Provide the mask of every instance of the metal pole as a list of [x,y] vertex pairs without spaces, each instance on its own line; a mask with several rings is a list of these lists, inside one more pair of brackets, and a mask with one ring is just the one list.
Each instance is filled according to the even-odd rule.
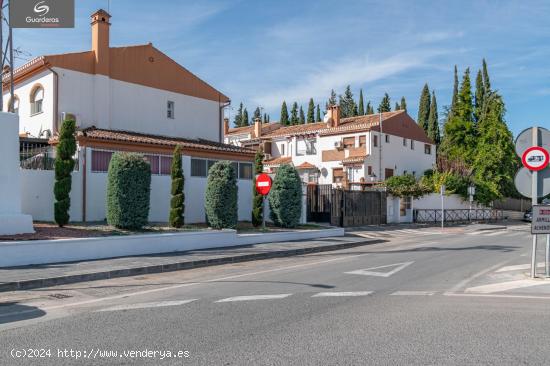
[[14,111],[14,71],[13,48],[13,36],[12,31],[11,20],[10,18],[9,27],[9,55],[10,77],[10,102],[8,107],[8,111],[13,113]]
[[3,0],[0,0],[0,60],[2,60],[0,63],[0,83],[1,87],[0,98],[0,111],[3,111],[3,84],[4,86],[3,79],[3,65],[4,67],[2,51],[3,47],[3,10],[2,12],[3,4]]
[[546,247],[546,258],[545,265],[546,273],[546,277],[550,277],[550,234],[547,234]]
[[444,210],[444,192],[443,194],[444,189],[442,185],[441,187],[441,222],[441,227],[443,230],[444,226],[444,219],[445,215]]
[[262,229],[265,230],[266,228],[266,219],[265,215],[266,201],[266,196],[264,195],[262,195]]
[[[538,202],[538,176],[537,171],[531,171],[532,175],[532,202],[533,210],[535,209],[534,207]],[[536,262],[537,240],[537,235],[533,235],[532,249],[531,272],[531,278],[536,278]],[[532,146],[538,146],[538,128],[533,126],[532,133]]]

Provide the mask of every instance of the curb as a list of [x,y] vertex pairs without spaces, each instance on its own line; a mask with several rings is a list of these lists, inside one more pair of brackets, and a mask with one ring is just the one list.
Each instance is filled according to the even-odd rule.
[[109,279],[116,278],[168,272],[219,265],[282,257],[295,256],[313,253],[332,251],[379,243],[385,241],[376,239],[357,242],[352,242],[315,247],[293,249],[251,254],[238,255],[218,258],[190,261],[182,261],[159,265],[154,265],[96,272],[72,275],[8,282],[0,284],[0,292],[27,290],[75,283]]

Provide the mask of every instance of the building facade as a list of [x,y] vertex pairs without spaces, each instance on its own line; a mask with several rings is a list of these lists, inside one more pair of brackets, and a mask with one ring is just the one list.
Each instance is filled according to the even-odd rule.
[[257,149],[261,146],[266,154],[265,167],[268,172],[272,172],[282,164],[292,164],[300,171],[303,182],[340,185],[345,182],[368,185],[380,182],[391,176],[409,173],[420,177],[427,169],[431,169],[435,164],[436,146],[410,116],[404,111],[397,111],[378,114],[345,118],[340,118],[339,106],[332,106],[326,115],[324,122],[290,126],[282,126],[278,123],[263,124],[257,120],[251,127],[229,128],[227,119],[225,123],[225,143]]

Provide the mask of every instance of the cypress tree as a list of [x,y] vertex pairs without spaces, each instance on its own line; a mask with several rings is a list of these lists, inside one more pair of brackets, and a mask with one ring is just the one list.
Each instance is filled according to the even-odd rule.
[[179,228],[184,225],[184,212],[185,206],[184,183],[184,176],[182,167],[181,150],[181,146],[178,145],[174,150],[173,155],[171,169],[171,196],[169,218],[169,223],[171,227]]
[[305,116],[302,106],[300,106],[299,111],[299,124],[305,124]]
[[417,124],[423,128],[426,133],[428,133],[428,120],[430,109],[430,93],[429,88],[427,82],[423,88],[421,94],[419,102],[419,108],[418,113]]
[[396,111],[400,110],[400,106],[396,101],[394,109]]
[[391,111],[391,103],[389,95],[386,92],[378,108],[378,112],[380,113],[389,112]]
[[359,99],[358,106],[358,115],[363,116],[361,115],[365,115],[364,100],[362,89],[360,89]]
[[270,208],[270,217],[276,225],[284,227],[294,227],[298,225],[300,220],[302,204],[302,183],[298,172],[292,165],[284,164],[279,167],[276,173],[270,193],[268,197]]
[[374,114],[374,110],[372,105],[370,101],[368,101],[366,109],[366,113],[367,115],[371,115]]
[[205,194],[204,201],[205,212],[208,224],[214,229],[235,228],[238,221],[238,197],[237,174],[231,162],[227,161],[218,161],[209,169]]
[[74,168],[75,162],[73,158],[76,151],[76,144],[75,135],[76,122],[73,115],[68,115],[63,122],[60,131],[59,138],[59,142],[56,148],[56,156],[54,166],[55,172],[54,195],[55,200],[54,205],[54,219],[60,228],[68,223],[70,218],[69,212],[70,206],[70,195],[72,183],[72,173]]
[[264,123],[268,123],[268,120],[267,113],[264,113],[262,122]]
[[254,174],[255,172],[253,183],[253,197],[252,222],[253,226],[257,227],[261,225],[263,220],[263,196],[257,192],[255,187],[256,183],[256,176],[263,173],[263,164],[264,154],[262,148],[257,150],[255,157]]
[[287,105],[286,106],[286,101],[283,101],[281,108],[280,117],[280,124],[283,126],[287,126],[290,124],[289,121],[289,117]]
[[474,114],[474,120],[476,124],[479,123],[483,109],[485,89],[481,70],[478,70],[476,80],[475,91]]
[[330,106],[336,105],[337,103],[337,97],[335,92],[333,88],[331,91],[330,97],[327,102],[326,105],[326,109],[328,110]]
[[308,108],[307,117],[307,121],[308,123],[312,123],[315,122],[315,106],[314,102],[312,98],[310,98]]
[[470,75],[470,71],[468,67],[465,71],[462,82],[458,97],[457,111],[456,112],[458,117],[465,121],[469,122],[473,122],[473,106],[471,88]]
[[253,116],[252,121],[255,121],[256,119],[260,119],[261,121],[262,117],[260,107],[258,106],[255,110]]
[[241,125],[244,126],[249,126],[249,120],[247,108],[244,108],[244,110],[242,116]]
[[321,116],[320,108],[319,104],[317,104],[316,111],[316,122],[320,122],[322,121]]
[[407,107],[405,98],[404,95],[401,99],[400,108],[400,110],[405,110],[403,111],[407,112]]
[[294,102],[292,106],[291,112],[290,123],[291,125],[295,125],[299,124],[298,110],[298,106],[297,102]]
[[243,107],[243,103],[241,102],[238,110],[236,115],[235,116],[234,123],[235,127],[242,127],[242,123]]
[[346,88],[343,96],[340,96],[340,113],[342,118],[351,117],[358,114],[357,113],[354,97],[353,99],[353,93],[352,93],[350,85],[349,84]]
[[438,119],[437,103],[435,93],[433,90],[430,106],[429,116],[428,121],[428,136],[436,145],[440,145],[440,133]]
[[491,91],[491,86],[488,72],[486,60],[484,58],[482,62],[483,78],[483,83],[485,88],[485,92],[487,93]]
[[451,119],[456,109],[456,106],[458,102],[458,91],[459,85],[458,78],[457,67],[455,64],[454,71],[454,79],[453,92],[450,109],[449,109],[447,117],[447,121]]

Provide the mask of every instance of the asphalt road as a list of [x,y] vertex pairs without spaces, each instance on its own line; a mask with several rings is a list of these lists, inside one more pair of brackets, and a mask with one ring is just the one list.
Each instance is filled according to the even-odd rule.
[[354,234],[384,239],[383,243],[340,251],[244,263],[162,274],[70,285],[34,291],[0,294],[0,365],[346,365],[549,365],[550,282],[528,280],[525,275],[531,239],[524,226],[512,230],[473,232],[457,228],[441,233],[436,229],[404,230],[380,232],[362,231]]

